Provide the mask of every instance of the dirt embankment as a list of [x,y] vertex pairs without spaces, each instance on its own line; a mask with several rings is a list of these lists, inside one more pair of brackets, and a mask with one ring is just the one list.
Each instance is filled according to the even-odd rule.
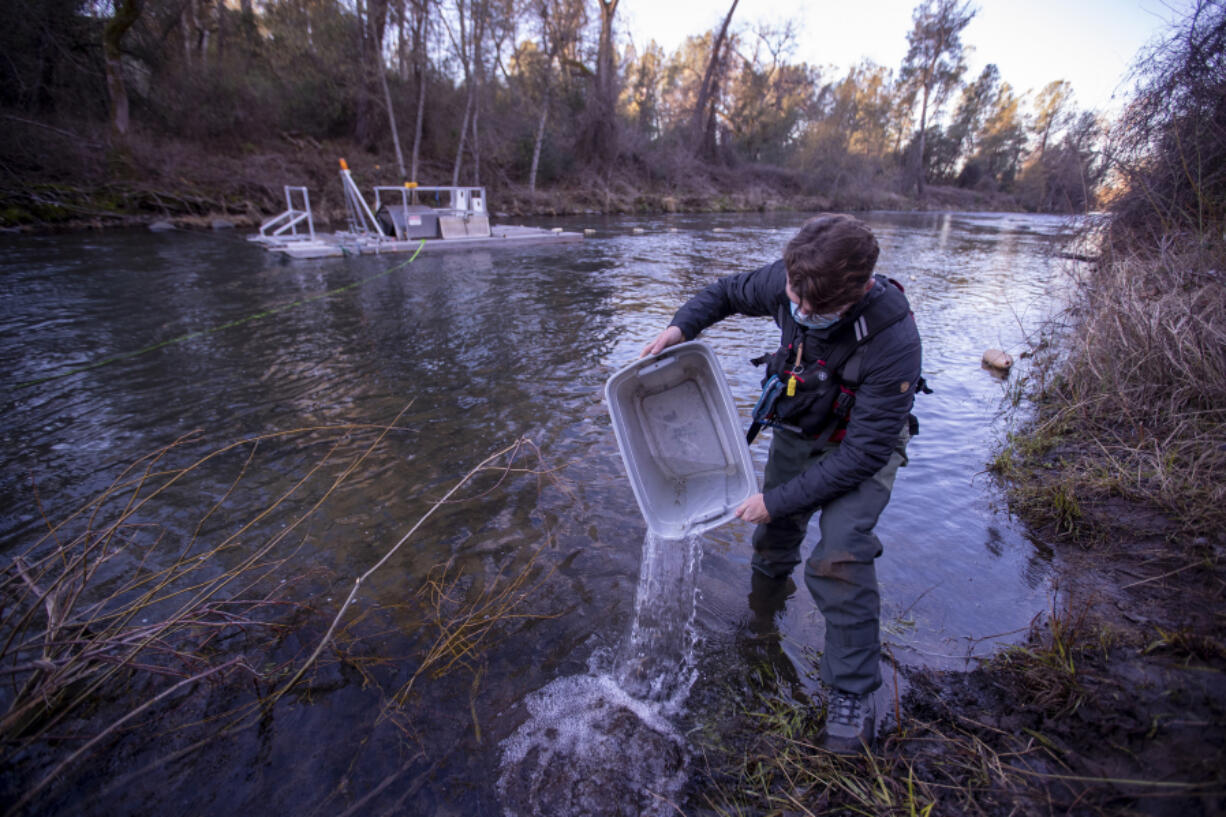
[[[1023,813],[1210,815],[1226,812],[1226,568],[1226,539],[1183,532],[1163,514],[1135,501],[1105,498],[1080,506],[1079,523],[1070,531],[1053,522],[1035,532],[1053,544],[1057,594],[1050,613],[1036,623],[1027,645],[1007,649],[971,673],[918,673],[905,706],[908,719],[940,733],[960,735],[960,753],[969,745],[994,758],[1000,786],[1009,796],[974,798],[1003,807],[1012,799]],[[1052,456],[1046,463],[1013,478],[1049,483],[1060,479],[1060,456]],[[939,741],[913,755],[920,762],[948,763]]]

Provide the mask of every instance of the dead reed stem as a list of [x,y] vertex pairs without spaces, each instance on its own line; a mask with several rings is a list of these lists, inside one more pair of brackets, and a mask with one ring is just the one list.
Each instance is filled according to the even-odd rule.
[[[481,497],[491,494],[513,473],[552,478],[533,442],[523,438],[485,458],[431,505],[402,537],[358,578],[308,658],[293,665],[268,661],[286,620],[285,612],[304,609],[289,596],[298,577],[287,575],[286,568],[306,540],[300,533],[304,524],[368,461],[410,406],[406,405],[390,423],[308,427],[250,437],[193,458],[184,466],[170,464],[170,455],[198,439],[195,431],[127,465],[108,487],[55,524],[44,515],[45,531],[0,574],[0,726],[5,755],[43,740],[69,718],[93,719],[83,743],[45,772],[40,770],[4,817],[20,813],[108,739],[130,730],[134,720],[165,706],[191,685],[241,674],[256,683],[256,699],[203,721],[169,726],[166,730],[203,729],[211,732],[125,776],[143,776],[251,723],[254,717],[296,686],[332,642],[361,590],[443,505],[450,504],[480,473],[499,472],[493,487],[482,486]],[[430,570],[418,596],[429,625],[436,630],[408,683],[385,699],[385,713],[405,730],[403,705],[423,674],[437,678],[459,666],[473,670],[473,728],[481,739],[475,704],[481,652],[490,646],[498,623],[540,617],[520,610],[547,577],[532,569],[543,547],[512,575],[504,568],[468,599],[458,593],[463,577],[449,561]],[[222,512],[252,471],[260,447],[297,435],[326,447],[320,456],[269,498],[268,505],[228,526]],[[178,543],[158,519],[158,498],[171,498],[170,489],[193,490],[192,475],[213,482],[221,455],[241,454],[234,473],[225,477],[199,517],[186,526]],[[217,639],[242,635],[250,646],[244,654],[218,657]],[[338,456],[355,431],[375,433],[344,460]],[[101,719],[85,712],[93,700],[119,709]],[[132,683],[148,685],[145,700],[132,700]],[[518,461],[526,450],[536,452],[536,467],[525,467]],[[301,506],[279,523],[291,503]]]
[[333,618],[327,630],[311,654],[285,684],[267,700],[267,705],[272,705],[289,691],[302,677],[305,672],[317,659],[332,639],[341,622],[365,581],[386,564],[438,509],[475,476],[486,469],[492,463],[505,456],[512,458],[525,446],[533,445],[526,437],[520,439],[488,457],[468,472],[439,499],[435,501],[404,535],[379,559],[361,575],[354,580],[353,586]]
[[[196,438],[196,431],[128,465],[108,488],[55,524],[46,521],[47,532],[13,560],[0,583],[0,675],[9,679],[0,720],[0,732],[9,748],[28,746],[108,688],[121,672],[177,679],[176,683],[107,724],[24,793],[17,810],[105,738],[185,685],[240,669],[255,678],[261,675],[240,656],[211,666],[210,646],[221,634],[277,632],[279,612],[298,606],[278,597],[292,589],[295,579],[283,570],[300,545],[289,544],[296,531],[361,466],[403,415],[406,406],[389,425],[355,424],[294,429],[247,438],[216,449],[182,467],[163,467],[167,455]],[[263,509],[207,549],[197,552],[203,527],[233,493],[249,470],[259,443],[293,436],[334,436],[325,454]],[[154,500],[225,453],[247,446],[250,450],[219,500],[210,506],[163,567],[149,565],[148,559],[163,548],[165,532],[160,524],[139,521],[145,515],[157,516]],[[351,431],[378,429],[375,441],[344,466],[314,503],[249,549],[246,542],[330,463]],[[241,550],[241,558],[226,567],[222,559]],[[70,535],[74,523],[83,530]],[[131,565],[116,563],[122,555]]]

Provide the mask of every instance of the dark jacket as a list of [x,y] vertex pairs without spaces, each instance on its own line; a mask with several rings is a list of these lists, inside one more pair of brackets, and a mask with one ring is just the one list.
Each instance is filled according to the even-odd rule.
[[[803,511],[811,511],[861,484],[885,465],[898,442],[913,403],[921,366],[921,343],[913,316],[908,316],[871,336],[863,345],[855,399],[845,435],[837,450],[793,479],[766,492],[763,499],[772,519]],[[824,330],[805,329],[793,322],[786,290],[786,271],[782,259],[762,268],[722,278],[706,288],[680,308],[672,321],[689,341],[707,327],[730,315],[770,316],[780,325],[782,347],[799,335],[804,339],[804,361],[813,364],[837,344],[854,338],[856,320],[879,298],[905,298],[899,289],[878,276],[873,287],[838,323]]]

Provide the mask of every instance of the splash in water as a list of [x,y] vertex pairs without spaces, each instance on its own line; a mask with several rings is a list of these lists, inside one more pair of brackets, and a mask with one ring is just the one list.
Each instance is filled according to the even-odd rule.
[[682,704],[694,681],[694,625],[697,575],[702,553],[700,536],[691,536],[684,540],[661,539],[649,533],[645,539],[633,624],[619,654],[615,669],[619,684],[637,698],[671,704],[675,708]]
[[559,678],[525,699],[530,718],[504,742],[498,787],[507,817],[604,817],[608,815],[663,815],[675,813],[670,802],[687,780],[688,753],[684,739],[668,719],[680,710],[696,677],[694,663],[696,581],[702,550],[699,535],[682,540],[660,539],[649,532],[645,539],[633,621],[630,632],[613,657],[595,655],[588,675]]

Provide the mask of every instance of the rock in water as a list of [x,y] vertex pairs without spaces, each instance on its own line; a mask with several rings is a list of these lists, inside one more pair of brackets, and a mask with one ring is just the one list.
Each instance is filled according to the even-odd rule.
[[175,225],[171,222],[166,220],[159,220],[149,224],[148,229],[153,232],[159,232],[172,231],[176,229]]
[[998,349],[988,349],[983,353],[982,364],[986,367],[1002,372],[1008,372],[1014,362],[1012,357],[1007,353]]

